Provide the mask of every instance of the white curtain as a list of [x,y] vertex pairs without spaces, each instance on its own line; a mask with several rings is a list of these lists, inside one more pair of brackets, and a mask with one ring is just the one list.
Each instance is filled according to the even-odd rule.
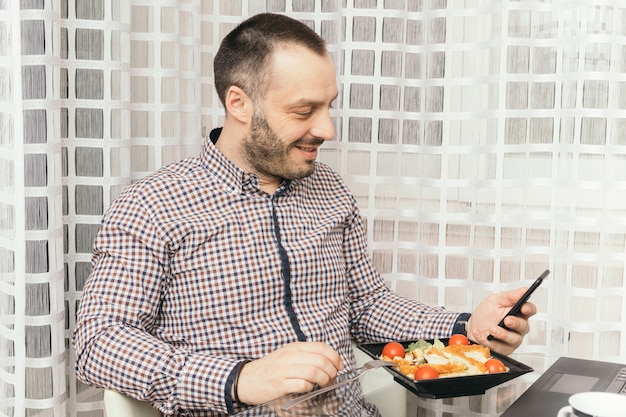
[[320,158],[340,172],[356,195],[366,221],[372,258],[391,286],[402,294],[455,310],[470,311],[488,293],[528,284],[547,267],[553,273],[532,299],[540,309],[520,351],[626,362],[626,289],[626,0],[537,1],[487,0],[292,0],[179,0],[0,0],[0,416],[102,416],[101,391],[78,384],[73,373],[74,358],[70,343],[77,303],[90,269],[90,248],[104,210],[123,188],[166,163],[197,153],[208,130],[219,125],[224,115],[212,86],[212,58],[222,37],[242,19],[262,11],[285,13],[308,23],[327,40],[338,69],[341,95],[334,114],[338,140],[327,145]]

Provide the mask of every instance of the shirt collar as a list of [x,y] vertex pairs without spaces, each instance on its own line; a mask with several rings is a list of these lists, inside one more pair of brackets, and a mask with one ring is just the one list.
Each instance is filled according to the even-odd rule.
[[[217,176],[226,186],[234,192],[247,193],[260,191],[258,178],[256,174],[245,172],[226,157],[215,145],[221,133],[222,128],[216,128],[211,131],[209,135],[210,140],[206,140],[203,150],[200,156],[201,164],[207,169]],[[296,186],[302,182],[302,180],[285,180],[276,191],[274,195],[281,195],[286,194]]]

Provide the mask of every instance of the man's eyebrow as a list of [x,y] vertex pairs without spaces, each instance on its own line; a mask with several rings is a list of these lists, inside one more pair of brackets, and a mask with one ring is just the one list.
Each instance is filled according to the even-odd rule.
[[[325,101],[303,98],[297,100],[292,103],[291,103],[290,107],[307,106],[322,106],[327,104],[327,102]],[[330,104],[336,101],[339,95],[339,93],[338,93],[330,100]]]

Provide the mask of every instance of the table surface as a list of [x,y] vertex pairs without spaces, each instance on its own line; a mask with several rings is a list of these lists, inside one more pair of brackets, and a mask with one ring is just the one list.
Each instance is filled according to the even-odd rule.
[[262,416],[341,416],[424,417],[498,417],[536,381],[538,377],[559,358],[529,354],[515,354],[510,357],[533,368],[533,372],[528,373],[487,390],[484,394],[452,398],[438,399],[422,398],[407,390],[394,380],[388,370],[382,369],[374,370],[364,375],[356,382],[348,384],[309,400],[286,411],[281,408],[284,403],[298,395],[286,396],[261,406],[252,408],[237,415],[241,417]]

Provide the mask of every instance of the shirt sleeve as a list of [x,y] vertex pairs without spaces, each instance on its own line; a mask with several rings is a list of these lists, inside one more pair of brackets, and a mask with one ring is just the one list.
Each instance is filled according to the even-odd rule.
[[73,343],[76,353],[76,377],[87,384],[115,390],[137,399],[150,402],[168,416],[179,409],[210,409],[224,413],[234,411],[231,396],[232,374],[239,361],[235,359],[219,358],[185,349],[183,340],[180,344],[164,342],[155,334],[160,304],[167,290],[169,274],[167,248],[147,212],[143,212],[133,200],[127,196],[117,201],[106,214],[94,245],[93,271],[84,289],[78,311]]
[[353,217],[345,230],[344,245],[344,253],[346,257],[348,282],[351,287],[351,334],[359,342],[380,342],[390,340],[400,340],[445,338],[451,335],[460,316],[459,312],[451,312],[442,307],[430,306],[415,300],[400,296],[386,286],[382,277],[374,268],[367,253],[367,246],[364,228],[358,209],[355,204]]

